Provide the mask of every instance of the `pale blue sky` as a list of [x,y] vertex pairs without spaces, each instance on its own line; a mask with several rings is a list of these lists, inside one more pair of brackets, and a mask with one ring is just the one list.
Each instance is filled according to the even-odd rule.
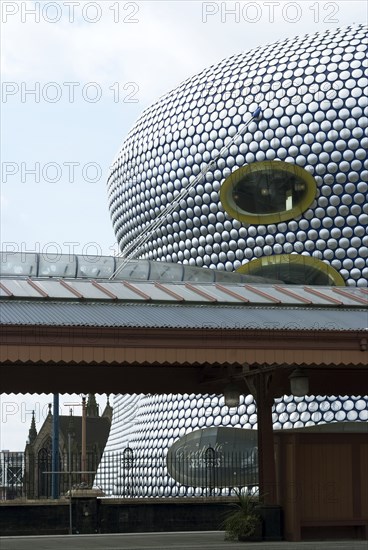
[[[177,1],[117,1],[88,2],[81,0],[74,3],[74,22],[67,1],[54,2],[8,1],[2,0],[2,58],[1,147],[1,213],[0,238],[2,245],[18,250],[57,251],[68,253],[72,241],[76,252],[93,253],[111,253],[115,243],[107,207],[106,176],[108,169],[122,141],[144,108],[182,81],[223,58],[264,44],[296,35],[367,21],[366,0],[329,2],[304,0],[297,2],[226,2],[226,6],[236,12],[225,11],[225,2]],[[6,418],[1,417],[0,448],[22,449],[28,432],[28,423],[20,422],[19,412]],[[71,163],[80,163],[75,168],[75,182],[68,181]],[[18,399],[32,409],[35,399],[30,396]],[[40,181],[27,171],[35,167],[39,163]],[[39,88],[39,101],[26,91]],[[74,85],[75,101],[69,101],[69,92]],[[46,404],[51,398],[44,396],[35,400]],[[102,93],[99,101],[91,102],[96,92]],[[60,101],[52,102],[55,93],[61,93]],[[101,167],[98,175],[89,163]],[[119,101],[115,102],[118,84],[120,89]],[[42,171],[46,176],[46,181],[42,181]],[[82,169],[89,166],[84,175]],[[56,172],[55,164],[61,168]]]

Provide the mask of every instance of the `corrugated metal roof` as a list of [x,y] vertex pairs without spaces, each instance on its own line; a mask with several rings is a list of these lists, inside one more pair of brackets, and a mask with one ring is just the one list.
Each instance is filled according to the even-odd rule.
[[304,306],[294,307],[273,305],[269,306],[235,305],[220,305],[209,303],[201,305],[192,305],[180,303],[159,304],[145,303],[130,304],[119,302],[106,303],[84,302],[28,301],[4,300],[0,303],[0,323],[4,325],[25,326],[64,326],[142,328],[203,329],[211,329],[234,330],[238,329],[289,330],[309,330],[355,331],[368,330],[368,310],[364,308],[312,307]]

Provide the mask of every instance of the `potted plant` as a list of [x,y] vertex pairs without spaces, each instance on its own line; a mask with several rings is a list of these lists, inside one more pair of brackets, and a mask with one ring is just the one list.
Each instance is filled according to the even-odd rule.
[[259,500],[253,496],[239,491],[237,493],[237,502],[229,505],[234,509],[228,513],[221,527],[225,530],[225,540],[254,541],[258,541],[262,540],[262,525],[261,518],[256,508],[259,504]]

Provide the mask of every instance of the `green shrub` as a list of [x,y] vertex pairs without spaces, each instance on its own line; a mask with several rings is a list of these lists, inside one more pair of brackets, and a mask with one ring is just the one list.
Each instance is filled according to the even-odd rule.
[[250,537],[254,534],[260,521],[260,517],[257,512],[256,507],[259,501],[250,495],[238,493],[237,492],[238,502],[231,504],[233,510],[228,513],[221,527],[225,530],[225,540],[237,540],[241,537]]

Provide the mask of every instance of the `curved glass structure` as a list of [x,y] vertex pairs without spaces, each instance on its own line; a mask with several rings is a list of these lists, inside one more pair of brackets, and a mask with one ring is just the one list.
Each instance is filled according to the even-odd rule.
[[[368,177],[366,129],[368,125],[366,29],[365,25],[354,25],[284,40],[230,57],[188,79],[145,110],[128,135],[114,161],[108,180],[109,209],[116,237],[122,251],[132,246],[162,211],[207,167],[201,180],[181,201],[177,210],[168,213],[162,224],[137,247],[137,257],[209,268],[220,271],[250,270],[262,264],[261,272],[273,276],[282,273],[299,280],[308,261],[309,281],[316,285],[321,278],[335,284],[368,287]],[[224,404],[223,397],[205,395],[119,396],[115,398],[113,423],[106,451],[122,450],[128,446],[143,457],[167,450],[179,437],[200,428],[218,426],[254,428],[257,422],[256,407],[252,396],[241,396],[240,407],[229,410]],[[309,396],[304,398],[286,397],[275,401],[273,416],[275,428],[289,428],[334,421],[367,421],[367,397]],[[160,494],[165,483],[147,466],[142,466],[137,491],[146,496]],[[178,487],[173,483],[170,495],[195,494],[195,488]],[[294,168],[267,171],[268,164]],[[107,494],[118,493],[117,486],[105,486]],[[130,406],[129,423],[124,420]],[[258,192],[263,200],[255,201]],[[294,257],[310,259],[298,261]]]
[[212,427],[193,431],[176,441],[170,448],[166,458],[168,472],[174,480],[183,485],[197,487],[208,487],[209,483],[218,488],[236,487],[240,480],[245,486],[258,485],[258,447],[257,434],[255,430],[251,430],[221,427]]

